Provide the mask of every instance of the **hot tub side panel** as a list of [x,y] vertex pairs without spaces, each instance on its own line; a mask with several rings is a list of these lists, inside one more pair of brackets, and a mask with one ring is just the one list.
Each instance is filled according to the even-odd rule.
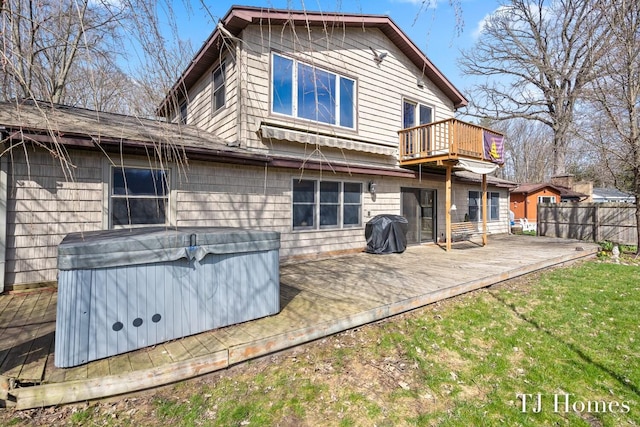
[[55,366],[69,367],[209,330],[276,314],[280,311],[279,290],[279,250],[275,250],[229,254],[209,254],[199,262],[183,258],[176,261],[95,269],[61,270],[59,276],[59,295],[55,351]]

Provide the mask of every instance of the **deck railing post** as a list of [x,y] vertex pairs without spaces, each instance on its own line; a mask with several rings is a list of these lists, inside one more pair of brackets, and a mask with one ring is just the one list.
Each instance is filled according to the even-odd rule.
[[451,182],[452,168],[451,164],[447,164],[446,169],[445,197],[445,228],[446,248],[447,252],[451,250],[451,190]]
[[483,229],[482,236],[482,243],[484,247],[487,243],[487,175],[483,173],[482,178],[482,231]]

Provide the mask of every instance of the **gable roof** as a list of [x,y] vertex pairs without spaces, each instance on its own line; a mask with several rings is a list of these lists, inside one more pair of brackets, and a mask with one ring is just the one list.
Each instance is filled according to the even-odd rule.
[[560,186],[549,183],[524,183],[511,190],[511,193],[521,193],[525,195],[531,194],[541,190],[547,188],[551,189],[562,197],[567,198],[574,198],[579,199],[588,197],[588,195],[583,193],[577,192],[565,187]]
[[189,65],[171,89],[158,109],[160,114],[165,113],[172,96],[182,99],[185,89],[192,87],[196,82],[214,63],[219,57],[221,48],[224,44],[221,33],[220,24],[233,36],[238,36],[249,24],[287,25],[336,27],[377,28],[389,38],[424,74],[429,79],[452,101],[455,108],[466,106],[469,102],[462,94],[409,38],[395,23],[388,15],[353,14],[329,12],[299,11],[284,9],[274,9],[244,6],[233,6],[196,54]]

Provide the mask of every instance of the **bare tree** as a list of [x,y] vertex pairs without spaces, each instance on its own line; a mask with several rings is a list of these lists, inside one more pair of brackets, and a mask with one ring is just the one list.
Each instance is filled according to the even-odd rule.
[[[191,46],[180,40],[170,2],[159,2],[152,0],[123,0],[116,2],[102,0],[3,0],[0,10],[0,36],[3,48],[0,54],[2,87],[0,96],[2,100],[26,98],[108,111],[150,116],[172,83],[183,69],[192,53]],[[127,71],[120,64],[132,64]]]
[[533,122],[522,119],[513,119],[494,123],[491,127],[509,136],[505,142],[505,166],[498,171],[500,177],[521,183],[542,182],[548,180],[551,160],[551,142],[553,135],[549,128],[538,122]]
[[611,41],[606,55],[601,59],[606,75],[602,78],[594,81],[592,85],[591,99],[594,109],[588,119],[592,123],[586,138],[601,155],[601,161],[610,172],[618,189],[631,191],[635,195],[636,203],[637,236],[640,243],[640,3],[632,0],[619,0],[606,6],[602,11],[606,17],[606,24],[611,34]]
[[3,49],[1,58],[5,84],[2,95],[4,99],[27,98],[46,100],[55,103],[64,102],[69,79],[77,65],[86,61],[88,55],[98,55],[105,51],[109,41],[114,40],[115,29],[121,18],[121,10],[101,6],[88,0],[5,0],[2,4],[1,15]]
[[473,48],[464,52],[460,61],[463,72],[487,79],[472,89],[474,103],[472,114],[481,117],[486,116],[497,119],[520,118],[542,122],[552,130],[553,175],[565,173],[565,163],[576,105],[580,100],[584,89],[600,75],[599,61],[606,51],[607,44],[607,30],[602,9],[597,7],[602,0],[510,0],[503,4],[487,21],[481,36]]

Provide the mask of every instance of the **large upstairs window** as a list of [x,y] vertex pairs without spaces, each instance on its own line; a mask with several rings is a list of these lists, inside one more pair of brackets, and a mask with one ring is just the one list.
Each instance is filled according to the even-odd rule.
[[274,53],[272,63],[271,87],[272,91],[271,108],[272,112],[342,127],[355,129],[355,112],[356,108],[355,89],[355,80]]

